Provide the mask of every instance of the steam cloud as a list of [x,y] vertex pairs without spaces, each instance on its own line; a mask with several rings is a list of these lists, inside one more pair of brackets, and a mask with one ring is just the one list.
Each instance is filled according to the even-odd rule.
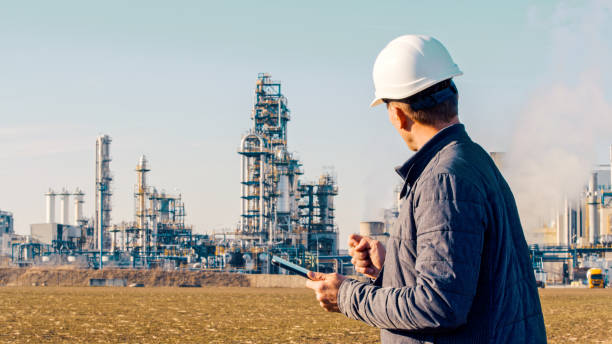
[[505,162],[507,176],[515,194],[524,229],[528,240],[533,229],[549,223],[556,210],[563,212],[562,204],[565,197],[571,200],[577,200],[597,159],[596,151],[609,143],[601,139],[612,139],[612,107],[604,92],[611,89],[612,79],[609,66],[612,59],[612,46],[609,41],[612,24],[612,3],[600,1],[580,2],[581,8],[573,8],[569,2],[558,3],[549,19],[539,19],[534,10],[530,15],[535,24],[549,26],[552,37],[553,75],[549,84],[533,94],[527,105],[518,117],[518,125]]

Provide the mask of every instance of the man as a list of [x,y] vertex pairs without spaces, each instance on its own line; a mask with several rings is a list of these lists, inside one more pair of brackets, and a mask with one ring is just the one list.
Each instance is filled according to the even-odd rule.
[[386,103],[390,121],[408,146],[416,154],[396,170],[405,182],[400,195],[402,202],[401,210],[385,248],[377,240],[352,234],[348,242],[355,270],[375,279],[369,284],[336,274],[311,273],[307,286],[314,289],[321,306],[329,311],[335,311],[381,329],[382,343],[546,343],[546,337],[539,297],[526,243],[513,196],[506,182],[487,153],[469,138],[458,118],[458,95],[452,78],[462,74],[442,44],[432,37],[408,35],[392,40],[377,57],[373,70],[376,98],[371,106]]

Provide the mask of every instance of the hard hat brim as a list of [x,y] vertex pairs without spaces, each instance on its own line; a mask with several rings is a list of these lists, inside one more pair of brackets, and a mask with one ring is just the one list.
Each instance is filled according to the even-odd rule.
[[382,98],[377,98],[373,100],[370,105],[370,108],[374,107],[383,103],[384,102]]
[[371,102],[370,107],[374,107],[379,105],[383,103],[385,98],[390,99],[403,99],[409,97],[422,91],[440,82],[445,80],[454,78],[463,75],[463,72],[457,68],[455,72],[447,76],[442,77],[430,80],[426,83],[424,83],[407,94],[403,94],[397,97],[392,96],[388,96],[380,97],[376,98]]

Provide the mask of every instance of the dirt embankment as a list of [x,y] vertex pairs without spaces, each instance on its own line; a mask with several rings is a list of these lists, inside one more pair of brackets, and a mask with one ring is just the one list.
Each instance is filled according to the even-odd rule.
[[89,279],[125,279],[128,284],[139,283],[147,287],[168,287],[185,285],[194,286],[231,286],[248,287],[251,283],[246,275],[218,272],[190,271],[139,270],[123,269],[107,269],[101,270],[78,269],[67,267],[60,267],[56,268],[0,268],[0,286],[89,286]]

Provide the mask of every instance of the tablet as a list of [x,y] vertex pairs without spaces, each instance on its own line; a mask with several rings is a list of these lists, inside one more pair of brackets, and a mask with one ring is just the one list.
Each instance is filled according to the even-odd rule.
[[271,263],[284,269],[295,273],[303,277],[308,278],[308,272],[310,271],[298,265],[292,263],[277,256],[272,256],[271,261]]

